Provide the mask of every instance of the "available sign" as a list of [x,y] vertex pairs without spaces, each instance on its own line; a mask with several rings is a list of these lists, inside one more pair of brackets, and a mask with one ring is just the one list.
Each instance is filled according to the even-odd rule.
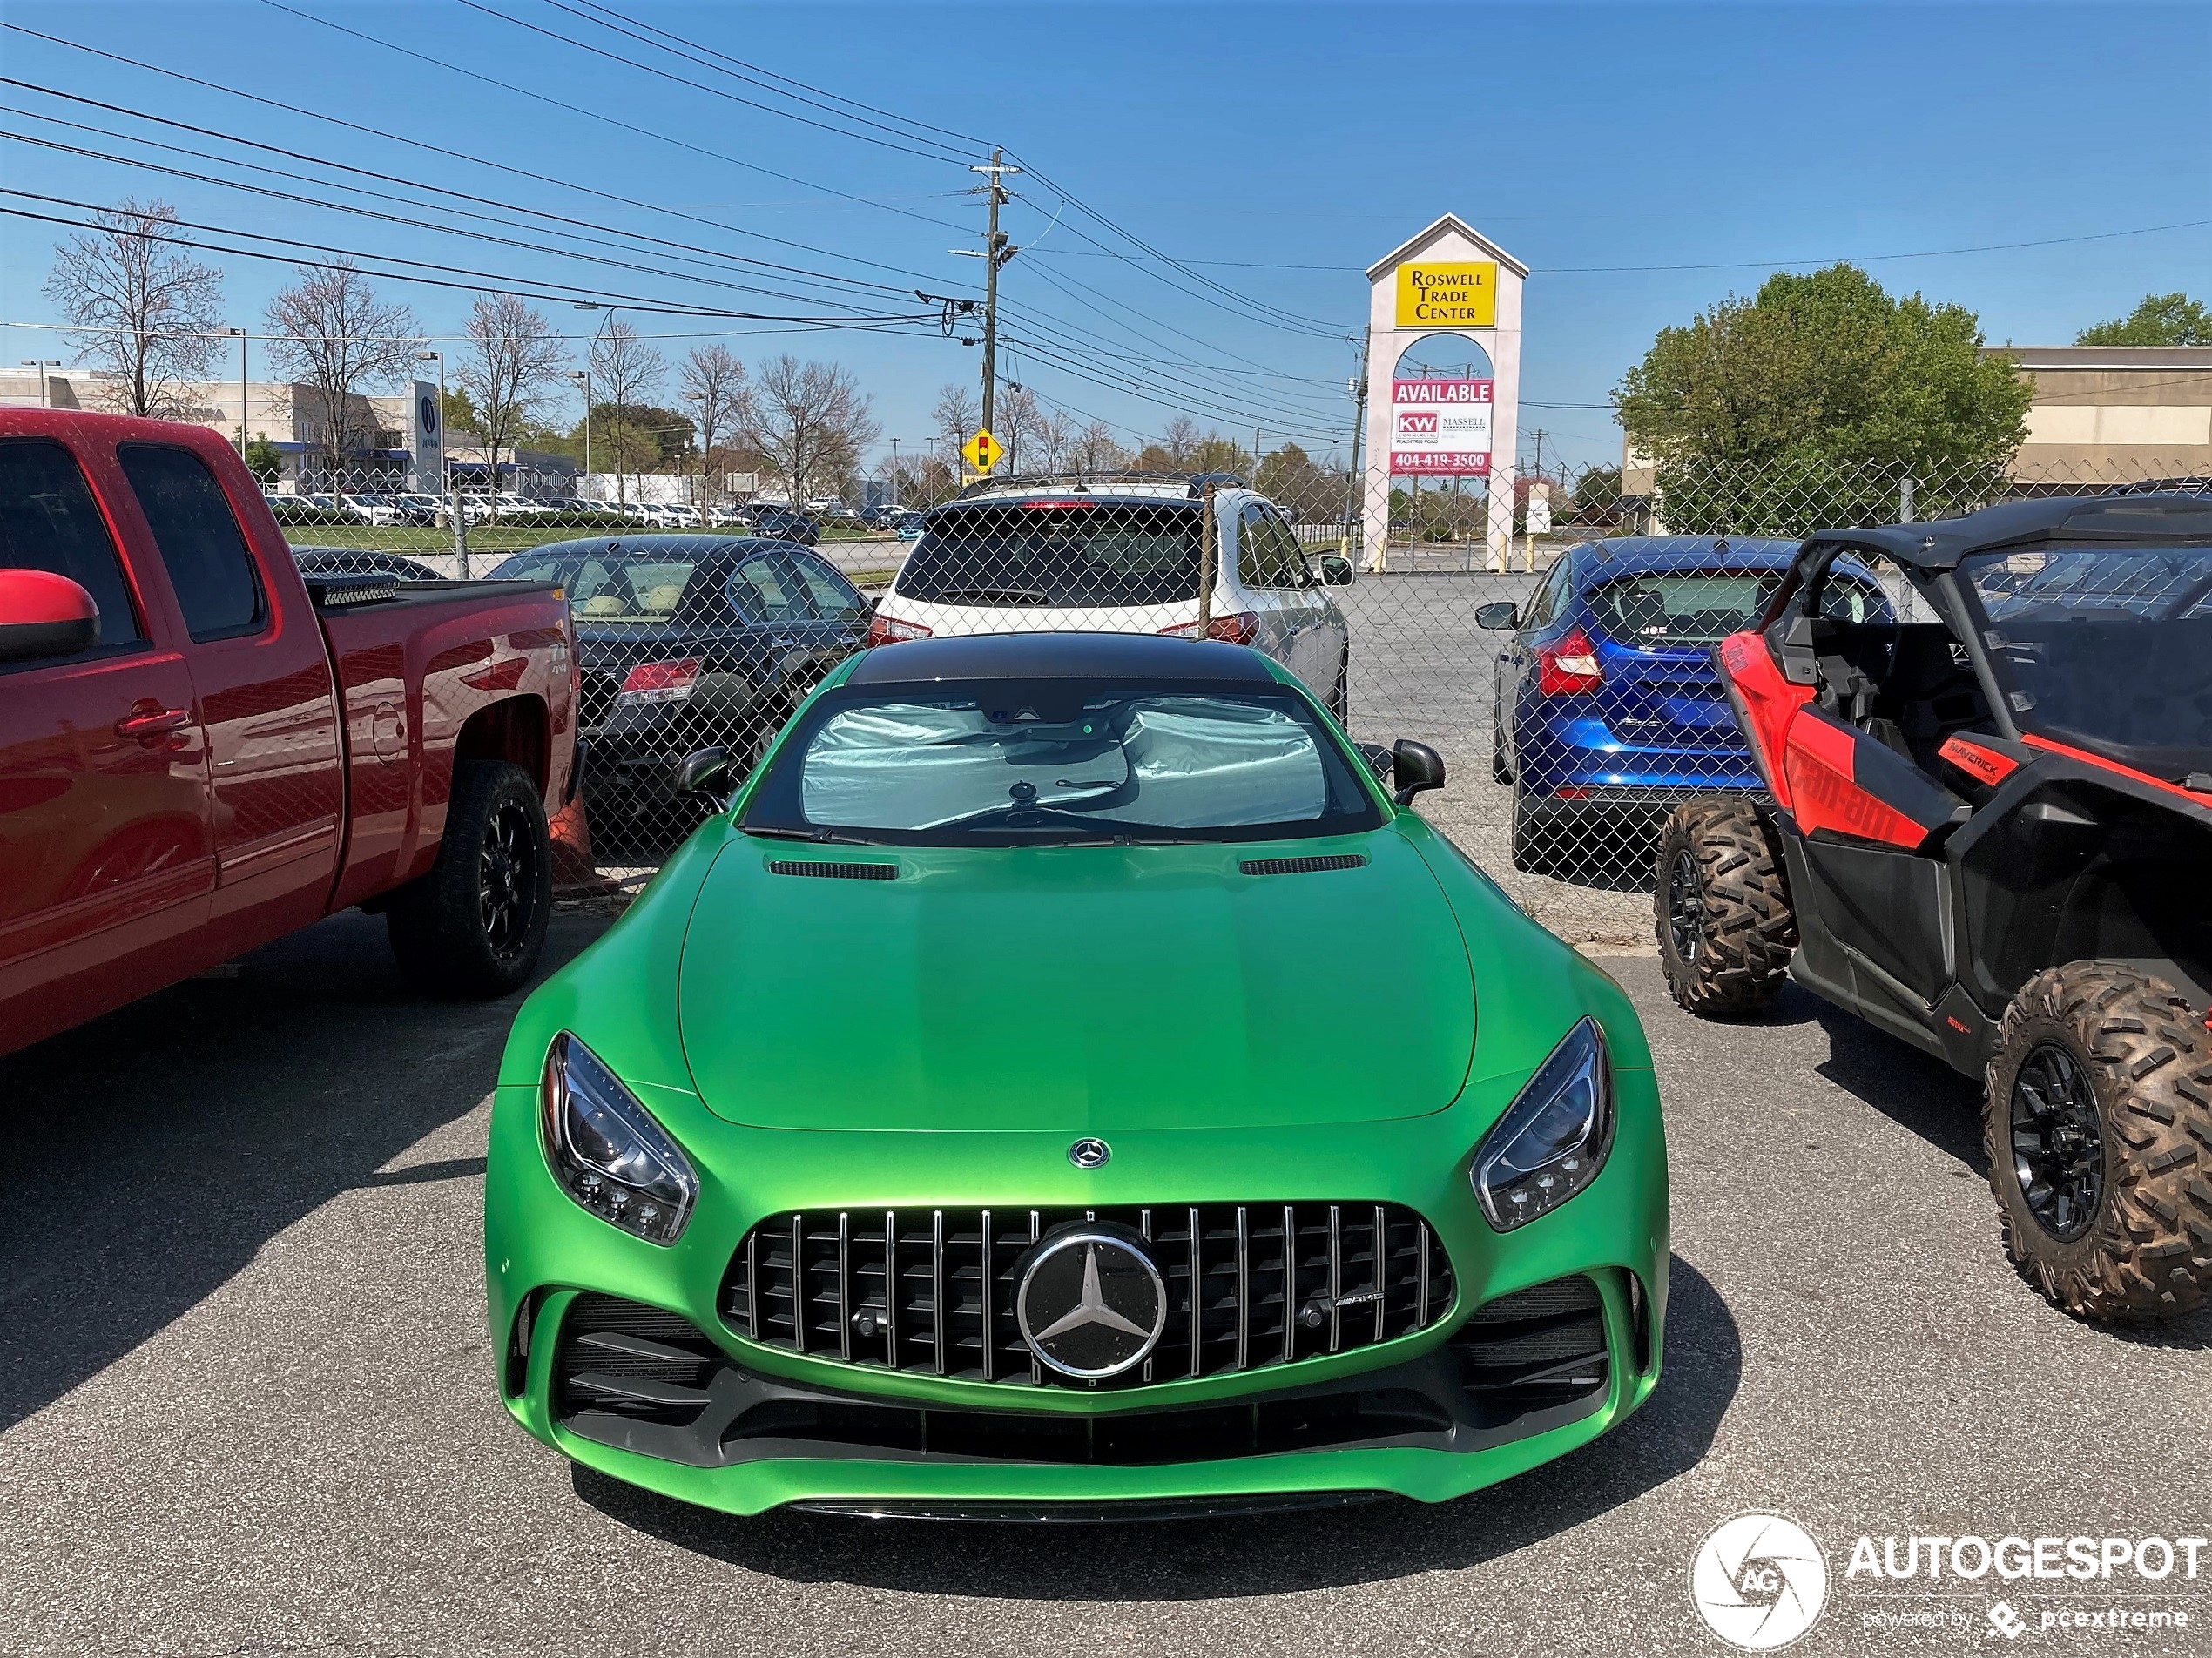
[[1396,326],[1401,328],[1488,328],[1495,327],[1497,266],[1494,261],[1441,264],[1402,264],[1396,270]]
[[1445,475],[1487,477],[1491,467],[1493,380],[1420,378],[1393,381],[1390,471],[1393,475]]

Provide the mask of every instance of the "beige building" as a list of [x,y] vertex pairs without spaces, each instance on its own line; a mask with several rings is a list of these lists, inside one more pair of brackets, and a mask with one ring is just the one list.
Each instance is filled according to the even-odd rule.
[[2212,347],[2008,347],[1987,348],[1986,354],[2012,357],[2035,392],[2027,416],[2027,437],[2013,462],[2012,475],[2020,483],[2101,485],[2154,479],[2212,476]]

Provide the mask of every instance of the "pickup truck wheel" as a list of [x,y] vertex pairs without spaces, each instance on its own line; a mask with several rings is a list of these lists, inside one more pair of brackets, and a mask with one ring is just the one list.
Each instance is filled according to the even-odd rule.
[[508,994],[528,982],[542,954],[551,905],[551,870],[547,825],[541,799],[527,773],[506,761],[471,761],[458,766],[438,857],[430,873],[394,894],[388,911],[388,936],[403,974],[420,988],[435,994],[460,998],[487,998]]
[[2114,962],[2079,961],[2039,973],[2007,1006],[1988,1071],[1984,1114],[1990,1177],[2007,1255],[2026,1281],[2055,1305],[2080,1318],[2132,1324],[2165,1322],[2202,1305],[2212,1280],[2212,1046],[2201,1014],[2168,981]]
[[1674,998],[1685,1010],[1703,1017],[1752,1014],[1768,1008],[1779,994],[1798,939],[1779,846],[1754,804],[1747,799],[1696,799],[1685,802],[1670,812],[1659,838],[1654,889],[1656,935],[1663,971]]

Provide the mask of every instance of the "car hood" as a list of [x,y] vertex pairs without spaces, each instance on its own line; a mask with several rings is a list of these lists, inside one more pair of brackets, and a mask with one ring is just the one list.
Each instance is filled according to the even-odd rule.
[[[1412,1116],[1445,1109],[1466,1082],[1475,1034],[1470,962],[1448,903],[1417,851],[1389,829],[1331,843],[1122,848],[933,849],[819,846],[733,837],[703,886],[685,938],[678,973],[678,1014],[685,1058],[702,1101],[725,1120],[765,1128],[869,1130],[1054,1130],[1075,1135],[1137,1129],[1285,1126]],[[1363,853],[1364,866],[1318,873],[1245,875],[1242,860],[1318,851]],[[770,864],[800,860],[896,862],[896,879],[846,880],[773,873]]]

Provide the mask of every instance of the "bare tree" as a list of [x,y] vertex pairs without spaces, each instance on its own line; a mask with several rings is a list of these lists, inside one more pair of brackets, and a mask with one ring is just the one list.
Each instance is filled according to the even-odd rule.
[[1178,414],[1170,421],[1161,435],[1161,445],[1166,451],[1174,467],[1184,468],[1188,466],[1204,438],[1196,422],[1189,415]]
[[834,364],[800,361],[784,354],[764,363],[739,421],[739,435],[784,480],[793,508],[803,506],[811,483],[855,468],[862,451],[879,438],[880,428],[870,414],[869,402],[849,372]]
[[1005,452],[1006,472],[1018,475],[1022,467],[1035,459],[1030,452],[1043,414],[1034,395],[1026,386],[1009,385],[998,399],[995,416],[998,429],[994,433]]
[[1126,463],[1126,453],[1112,435],[1111,429],[1103,421],[1094,421],[1079,434],[1071,447],[1071,459],[1076,470],[1084,476],[1116,468]]
[[935,426],[937,437],[944,445],[948,456],[955,455],[978,427],[981,416],[977,393],[973,387],[950,382],[941,388],[931,411],[931,418]]
[[318,443],[327,472],[334,482],[351,455],[374,447],[378,421],[364,398],[368,390],[385,388],[408,373],[421,342],[418,321],[405,305],[383,303],[348,259],[339,259],[327,266],[300,266],[294,284],[278,292],[265,313],[273,335],[267,355],[280,371],[313,391],[322,412]]
[[[636,423],[638,410],[647,407],[665,379],[667,361],[629,323],[614,318],[592,340],[588,357],[592,388],[599,401],[613,405],[615,419]],[[618,454],[617,471],[617,503],[625,500],[625,472]],[[592,418],[588,407],[585,419]]]
[[499,449],[520,430],[534,407],[558,380],[565,358],[563,344],[550,322],[516,295],[501,293],[477,297],[466,328],[470,350],[457,376],[476,408],[479,428],[489,449],[492,516],[496,517]]
[[697,427],[701,462],[701,489],[696,503],[700,524],[705,525],[710,500],[714,492],[711,481],[718,466],[718,447],[732,435],[740,421],[745,399],[745,370],[740,360],[719,342],[693,348],[684,363],[681,374],[685,399]]
[[94,211],[97,229],[59,243],[43,292],[59,307],[73,331],[76,349],[111,377],[101,400],[123,413],[160,417],[180,414],[191,401],[183,382],[210,376],[221,354],[222,273],[193,259],[182,247],[175,206],[165,201],[125,199],[112,209]]
[[1034,441],[1042,467],[1048,472],[1055,474],[1069,467],[1078,435],[1073,421],[1063,411],[1055,409],[1042,415],[1036,424]]

